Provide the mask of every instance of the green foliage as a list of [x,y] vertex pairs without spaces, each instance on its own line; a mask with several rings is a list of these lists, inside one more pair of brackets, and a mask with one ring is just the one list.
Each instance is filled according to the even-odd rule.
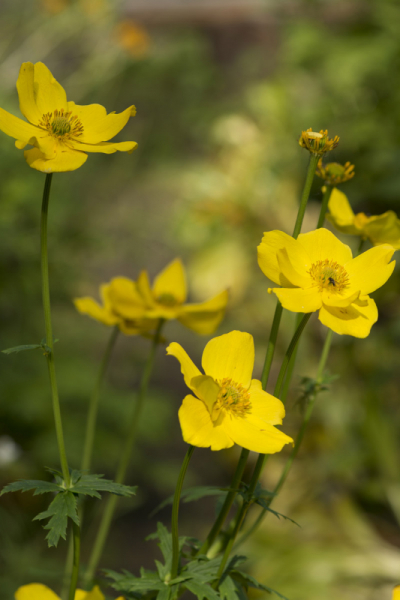
[[300,406],[300,410],[303,412],[305,411],[310,400],[321,392],[330,390],[330,384],[338,379],[339,375],[334,375],[330,376],[326,375],[320,380],[322,381],[317,381],[316,379],[308,377],[302,377],[300,381],[300,386],[301,394],[297,401]]
[[[181,495],[181,499],[184,503],[188,503],[209,496],[217,496],[221,497],[226,496],[227,488],[218,487],[214,486],[193,486],[195,487],[188,488],[182,491]],[[150,515],[150,517],[157,513],[164,507],[173,503],[174,495],[171,495],[157,506]]]
[[283,600],[288,600],[287,598],[275,590],[265,585],[260,583],[253,577],[241,571],[235,570],[229,572],[234,581],[247,591],[249,587],[252,588],[274,594]]
[[35,495],[52,492],[57,494],[46,511],[40,513],[32,520],[41,520],[49,518],[49,522],[43,527],[50,530],[46,537],[49,547],[57,546],[60,538],[66,539],[66,531],[69,518],[79,526],[79,520],[77,510],[77,495],[86,495],[101,499],[100,491],[105,491],[119,496],[132,497],[138,488],[115,483],[110,480],[103,479],[103,475],[85,474],[77,470],[71,471],[71,477],[70,486],[67,488],[60,472],[54,469],[46,468],[49,472],[53,474],[56,482],[49,482],[38,480],[22,480],[6,485],[1,492],[0,496],[6,493],[20,491],[24,492],[33,490]]
[[[40,344],[27,344],[9,348],[1,351],[3,353],[7,355],[14,353],[18,353],[23,351],[39,349],[43,350],[43,355],[47,355],[51,353],[51,348],[46,344],[46,340],[47,339],[43,338]],[[53,343],[60,341],[54,338]]]

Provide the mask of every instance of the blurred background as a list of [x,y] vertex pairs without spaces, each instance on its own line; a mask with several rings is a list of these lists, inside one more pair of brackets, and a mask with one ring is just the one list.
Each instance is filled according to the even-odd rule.
[[[117,139],[138,141],[134,154],[92,155],[80,170],[54,176],[49,221],[50,274],[58,376],[70,466],[79,466],[87,404],[110,329],[76,312],[71,299],[87,294],[97,298],[99,285],[120,274],[134,279],[143,268],[153,277],[172,259],[179,255],[187,266],[190,301],[205,300],[228,286],[231,293],[227,315],[217,333],[238,329],[254,334],[256,345],[255,377],[260,376],[276,299],[267,294],[268,282],[256,264],[256,249],[264,231],[277,228],[291,233],[309,156],[298,144],[299,133],[309,127],[340,136],[340,144],[328,160],[355,163],[356,178],[342,186],[355,210],[373,214],[399,209],[400,163],[400,4],[394,0],[30,0],[2,0],[0,4],[0,106],[20,117],[15,84],[22,61],[43,61],[77,104],[99,103],[117,113],[134,102],[138,111]],[[292,600],[389,600],[393,585],[400,581],[400,423],[399,382],[400,335],[399,272],[375,296],[381,317],[366,340],[335,336],[328,372],[341,376],[320,396],[301,453],[274,508],[300,522],[301,528],[270,515],[246,547],[249,573]],[[169,508],[149,519],[150,511],[172,493],[185,450],[176,413],[186,391],[177,363],[160,348],[128,480],[140,488],[135,501],[122,500],[100,567],[138,571],[140,564],[150,569],[160,553],[154,541],[142,541],[154,531],[159,517],[169,526]],[[39,220],[44,175],[29,168],[11,139],[0,133],[0,348],[39,342],[44,334],[40,283]],[[1,381],[0,420],[0,485],[21,478],[47,478],[42,466],[59,466],[46,367],[39,351],[0,357]],[[1,499],[0,597],[9,600],[17,587],[36,580],[58,591],[67,545],[47,550],[42,528],[31,519],[46,506],[48,498],[27,493],[7,495]],[[103,389],[93,470],[112,478],[150,342],[140,337],[119,337]],[[326,331],[314,315],[301,342],[296,370],[289,396],[284,431],[294,436],[300,423],[300,376],[314,377]],[[228,485],[238,456],[238,448],[216,453],[201,449],[195,453],[185,485]],[[182,505],[180,533],[192,536],[206,536],[215,512],[213,500]],[[198,364],[206,341],[175,322],[165,328],[167,340],[180,342]],[[284,315],[269,391],[273,389],[280,361],[293,331],[293,314]],[[100,501],[92,501],[88,510],[82,559],[85,563],[97,527]],[[314,230],[318,217],[322,180],[314,183],[303,231]],[[288,451],[270,459],[263,484],[270,490],[278,478]],[[345,236],[341,238],[355,249],[359,240]],[[117,596],[103,585],[110,598]]]

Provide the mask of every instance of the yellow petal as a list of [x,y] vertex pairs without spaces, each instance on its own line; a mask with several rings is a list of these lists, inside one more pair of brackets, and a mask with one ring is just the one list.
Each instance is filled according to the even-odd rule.
[[102,142],[108,141],[120,132],[126,124],[131,116],[135,114],[135,107],[131,106],[121,113],[111,113],[107,115],[105,108],[97,104],[83,106],[77,105],[73,102],[68,102],[68,110],[70,111],[80,119],[84,128],[83,134],[78,138],[82,143],[95,144]]
[[221,424],[212,422],[210,415],[203,401],[188,395],[183,401],[178,413],[183,438],[185,442],[198,447],[209,447],[215,451],[231,447],[234,443]]
[[154,300],[150,285],[148,274],[146,271],[142,271],[139,275],[138,279],[136,283],[138,292],[140,293],[142,297],[144,302],[149,306],[154,306]]
[[294,442],[291,438],[270,424],[262,422],[261,427],[256,426],[244,417],[239,417],[228,415],[223,419],[223,426],[228,435],[232,438],[235,443],[249,450],[263,454],[270,454],[278,452],[287,444]]
[[74,304],[76,308],[81,314],[85,314],[102,323],[106,325],[111,326],[116,324],[121,320],[119,318],[98,304],[93,298],[89,297],[83,297],[74,299]]
[[59,598],[51,589],[44,585],[36,583],[32,583],[21,587],[15,592],[15,600],[60,600]]
[[20,119],[0,108],[0,130],[2,131],[7,135],[20,141],[26,145],[30,139],[39,135],[42,131],[37,127]]
[[184,268],[180,259],[176,259],[166,266],[164,270],[160,272],[154,281],[153,288],[153,294],[156,299],[164,297],[170,297],[175,299],[177,303],[183,303],[186,299],[187,292],[186,289],[186,280]]
[[246,417],[252,422],[252,417],[256,417],[257,421],[261,420],[272,425],[281,424],[285,414],[285,409],[283,403],[277,398],[266,392],[262,388],[262,383],[258,380],[252,380],[249,390],[251,406],[251,414]]
[[332,232],[324,228],[321,228],[308,233],[299,235],[298,241],[308,254],[313,264],[321,260],[329,259],[337,262],[342,266],[348,262],[352,257],[351,249],[340,241]]
[[328,220],[340,231],[350,234],[359,234],[360,230],[354,225],[355,215],[345,194],[335,187],[332,191],[328,205],[329,213],[327,216]]
[[154,335],[154,332],[157,327],[159,320],[149,319],[137,319],[135,320],[122,320],[119,324],[119,330],[125,335],[140,335],[144,337],[153,339]]
[[374,245],[385,244],[389,244],[396,249],[400,249],[400,221],[397,216],[393,211],[388,211],[382,215],[370,217],[364,228],[364,232]]
[[191,388],[195,392],[197,397],[204,401],[205,404],[209,411],[211,416],[213,412],[213,408],[220,390],[220,386],[215,382],[213,378],[207,375],[200,375],[191,379]]
[[199,334],[204,335],[209,335],[214,333],[224,316],[228,299],[228,292],[224,291],[213,298],[205,302],[196,304],[189,304],[182,306],[178,320],[185,326]]
[[322,303],[329,306],[338,307],[346,307],[358,299],[360,295],[360,291],[338,293],[332,292],[327,289],[322,289]]
[[277,255],[278,251],[284,248],[291,254],[297,252],[298,246],[297,241],[287,234],[280,231],[277,230],[265,233],[261,242],[257,249],[258,255],[258,264],[265,275],[272,281],[285,287],[292,287],[291,283],[285,278],[278,263]]
[[319,319],[322,323],[340,335],[350,335],[359,338],[364,338],[368,336],[372,326],[378,320],[378,313],[375,302],[367,296],[357,301],[345,308],[339,308],[324,306],[320,309]]
[[61,85],[56,80],[48,68],[43,63],[39,62],[34,65],[34,95],[38,112],[42,115],[62,109],[67,110],[67,100],[65,91]]
[[393,589],[393,593],[392,600],[400,600],[400,584]]
[[96,585],[90,592],[78,589],[76,590],[75,595],[75,600],[105,600],[105,597],[98,586]]
[[136,148],[138,144],[135,142],[122,142],[116,143],[100,142],[96,144],[81,143],[77,140],[73,140],[72,145],[74,149],[85,152],[100,153],[111,154],[117,151],[132,153]]
[[75,170],[82,166],[86,162],[88,155],[82,152],[72,150],[68,150],[59,153],[52,159],[48,160],[38,148],[34,148],[23,152],[28,165],[37,170],[45,173],[62,172],[66,172]]
[[109,285],[108,292],[108,299],[112,307],[113,311],[125,319],[131,320],[143,317],[145,312],[145,305],[142,297],[138,292],[134,281],[124,277],[118,277],[112,279]]
[[37,126],[43,115],[39,110],[36,103],[34,85],[34,65],[30,62],[24,62],[21,66],[17,83],[17,87],[19,99],[20,112],[33,124]]
[[254,363],[254,343],[253,338],[250,334],[238,331],[233,331],[227,334],[214,338],[208,342],[204,350],[202,358],[202,365],[206,374],[219,381],[225,378],[231,378],[234,382],[242,384],[246,389],[250,386]]
[[277,296],[284,308],[293,312],[308,313],[318,310],[322,305],[322,296],[317,287],[315,286],[306,290],[299,288],[286,289],[284,288],[273,288],[272,290]]
[[193,362],[188,355],[181,345],[173,341],[166,349],[167,355],[171,355],[175,357],[180,362],[181,366],[181,371],[184,377],[185,382],[188,387],[194,391],[195,391],[191,384],[191,380],[195,377],[202,375],[200,371]]
[[356,290],[361,290],[361,294],[364,295],[371,293],[383,285],[388,279],[392,273],[395,266],[395,261],[390,262],[394,252],[394,248],[387,244],[383,244],[368,250],[344,265],[349,277],[351,289]]
[[310,260],[309,259],[302,250],[301,246],[297,245],[297,249],[295,252],[293,247],[291,247],[291,251],[289,256],[288,250],[284,248],[278,251],[277,256],[279,267],[284,278],[286,278],[292,284],[290,287],[294,286],[304,288],[310,287],[312,280],[308,272],[311,266]]

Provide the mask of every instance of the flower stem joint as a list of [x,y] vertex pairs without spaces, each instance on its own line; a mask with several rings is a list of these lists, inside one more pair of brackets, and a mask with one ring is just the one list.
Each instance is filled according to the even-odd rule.
[[331,151],[338,145],[339,141],[339,137],[335,136],[332,140],[328,136],[328,130],[317,132],[313,132],[311,127],[307,130],[302,132],[299,141],[299,145],[315,155],[321,156],[327,152]]

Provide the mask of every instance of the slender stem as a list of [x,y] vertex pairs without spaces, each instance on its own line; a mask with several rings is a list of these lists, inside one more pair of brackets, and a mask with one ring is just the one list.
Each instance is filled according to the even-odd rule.
[[283,310],[281,303],[277,301],[270,334],[261,380],[263,389],[267,388],[268,381],[274,355],[276,344],[279,327]]
[[[316,389],[309,399],[306,411],[292,451],[287,461],[280,478],[273,491],[275,493],[268,502],[268,508],[270,505],[274,497],[279,493],[287,478],[293,462],[297,455],[303,439],[304,435],[312,414],[316,398],[318,394],[318,385],[322,383],[324,370],[326,365],[332,340],[332,336],[333,332],[329,328],[321,355],[316,378]],[[252,526],[239,540],[239,544],[242,544],[258,527],[262,521],[268,509],[264,508],[260,513],[258,517]]]
[[311,189],[312,184],[317,166],[318,164],[319,156],[314,154],[310,154],[310,159],[305,182],[302,194],[298,213],[295,225],[292,236],[296,240],[301,231],[302,223],[304,218],[305,212]]
[[72,571],[70,588],[69,593],[69,600],[74,600],[78,579],[79,574],[80,552],[80,526],[73,522],[73,529],[74,551],[73,567]]
[[206,540],[201,547],[198,554],[205,554],[209,549],[218,535],[222,527],[231,508],[241,481],[242,477],[250,451],[243,448],[231,483],[231,491],[228,492],[223,505],[213,526]]
[[90,470],[97,417],[100,391],[104,377],[119,331],[118,327],[114,327],[112,331],[102,359],[96,382],[91,395],[89,406],[87,421],[83,455],[81,466],[81,471],[86,471]]
[[171,579],[175,579],[178,573],[179,563],[179,539],[178,524],[179,506],[181,493],[183,484],[188,466],[195,447],[190,445],[188,449],[181,467],[175,491],[172,510],[171,526],[172,540],[172,556],[171,575]]
[[[124,483],[126,474],[129,464],[136,435],[138,425],[146,396],[149,381],[153,368],[156,351],[160,338],[164,320],[160,319],[156,332],[154,336],[149,356],[142,377],[138,397],[133,412],[132,417],[114,480],[117,483]],[[114,514],[118,496],[110,495],[105,506],[90,557],[87,570],[85,576],[85,585],[89,584],[92,580],[103,550]]]
[[321,206],[320,213],[316,229],[323,227],[327,210],[329,201],[333,188],[331,185],[326,184]]
[[51,313],[49,283],[48,262],[47,237],[47,228],[48,208],[52,178],[52,174],[47,174],[44,188],[41,213],[41,260],[42,282],[42,292],[46,337],[46,344],[50,350],[46,355],[48,367],[52,397],[52,401],[58,447],[62,472],[66,487],[70,486],[70,478],[64,440],[59,399],[54,360],[53,338],[51,318]]
[[357,252],[357,257],[362,251],[362,249],[366,240],[365,239],[361,237],[360,240],[360,241]]
[[296,330],[290,343],[282,363],[280,371],[277,380],[274,391],[274,396],[280,399],[281,390],[284,377],[291,358],[296,348],[300,338],[308,321],[313,313],[307,313],[303,315],[303,316]]

